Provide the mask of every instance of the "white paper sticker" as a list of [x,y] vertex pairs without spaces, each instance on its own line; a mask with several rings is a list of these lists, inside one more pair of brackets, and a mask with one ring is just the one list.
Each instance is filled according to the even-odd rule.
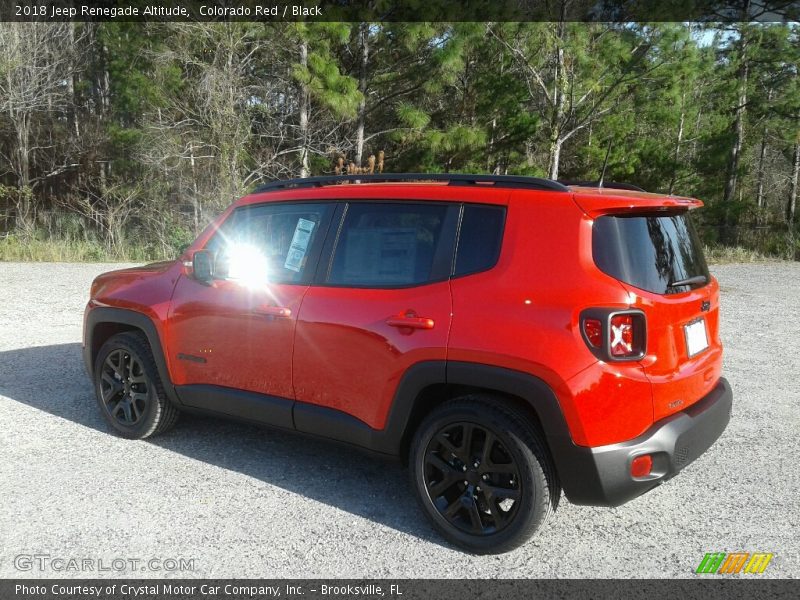
[[357,282],[373,284],[400,284],[413,282],[416,262],[417,232],[415,228],[395,228],[379,227],[354,229],[348,232],[344,263],[343,278],[344,282]]
[[299,218],[295,230],[284,265],[285,268],[298,273],[302,269],[302,264],[309,246],[311,237],[315,224],[314,222],[303,218]]

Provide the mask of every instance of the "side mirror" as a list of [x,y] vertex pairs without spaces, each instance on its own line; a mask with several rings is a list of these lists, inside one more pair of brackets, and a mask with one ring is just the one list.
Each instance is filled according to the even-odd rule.
[[197,280],[204,283],[209,283],[212,281],[214,274],[214,264],[213,253],[208,250],[197,250],[192,257],[192,261],[193,277]]

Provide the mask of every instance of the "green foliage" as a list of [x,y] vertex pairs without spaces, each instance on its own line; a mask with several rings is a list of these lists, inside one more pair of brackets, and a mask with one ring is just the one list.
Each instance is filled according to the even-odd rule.
[[775,260],[774,257],[765,255],[756,250],[749,249],[739,246],[728,246],[715,245],[704,247],[704,252],[708,263],[712,265],[725,264],[763,262]]
[[195,237],[194,233],[187,227],[178,225],[172,227],[169,232],[168,244],[172,255],[177,256],[180,254],[191,244]]
[[342,73],[333,53],[333,47],[345,43],[350,34],[349,27],[343,23],[309,23],[298,25],[299,38],[309,47],[306,66],[298,62],[293,65],[293,76],[303,89],[308,91],[314,99],[333,112],[336,116],[344,118],[353,118],[363,94],[358,90],[357,79]]
[[[385,152],[384,171],[504,173],[595,180],[604,174],[606,180],[628,181],[654,191],[702,198],[707,207],[697,213],[705,243],[717,244],[722,232],[731,232],[731,242],[765,255],[792,256],[798,252],[800,214],[788,224],[795,150],[800,141],[800,28],[797,24],[527,23],[110,23],[77,23],[67,36],[53,37],[46,56],[69,55],[55,89],[38,90],[47,97],[30,113],[10,93],[0,97],[0,227],[9,232],[0,243],[2,259],[146,260],[176,255],[222,208],[258,183],[279,177],[295,177],[306,167],[313,174],[331,173],[338,158],[355,161],[357,140],[362,139],[362,167],[369,156]],[[0,72],[18,68],[6,54],[0,57]],[[729,198],[723,193],[733,173],[737,191]],[[738,139],[743,147],[735,170],[731,158]]]
[[420,129],[424,128],[429,124],[431,119],[430,115],[421,109],[407,102],[402,102],[398,104],[396,113],[400,125],[414,129]]
[[308,66],[297,64],[294,68],[294,77],[315,99],[341,117],[353,117],[361,98],[361,94],[357,88],[357,83],[353,78],[341,75],[338,65],[319,53],[313,52],[308,55]]
[[[0,238],[0,261],[85,262],[102,262],[112,260],[101,245],[93,241],[83,241],[71,239],[65,239],[53,237],[41,232],[37,235],[29,238],[16,234],[12,234]],[[119,256],[112,259],[120,260]]]

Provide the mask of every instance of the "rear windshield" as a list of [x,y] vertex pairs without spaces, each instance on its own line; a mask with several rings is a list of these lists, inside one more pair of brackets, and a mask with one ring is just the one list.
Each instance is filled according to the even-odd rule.
[[[621,216],[604,216],[597,219],[593,226],[593,255],[595,263],[603,272],[635,287],[659,294],[674,294],[704,286],[709,280],[709,274],[699,239],[687,211],[673,214]],[[675,283],[695,277],[692,283],[681,285]]]

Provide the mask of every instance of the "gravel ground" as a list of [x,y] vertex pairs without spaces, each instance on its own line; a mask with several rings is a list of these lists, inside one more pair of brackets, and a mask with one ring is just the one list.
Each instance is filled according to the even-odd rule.
[[[797,457],[800,453],[800,358],[800,264],[725,265],[712,269],[721,282],[723,297],[723,337],[726,344],[725,372],[733,387],[736,401],[731,425],[716,445],[675,479],[619,509],[579,507],[563,501],[551,523],[523,548],[503,556],[473,557],[444,545],[415,506],[402,468],[341,447],[250,426],[185,416],[171,433],[151,441],[130,442],[112,435],[98,413],[80,358],[81,319],[90,282],[96,274],[121,265],[0,263],[0,370],[0,577],[114,576],[251,577],[448,577],[528,578],[551,577],[690,577],[706,551],[767,551],[775,555],[764,576],[796,578],[800,561]],[[113,559],[194,559],[194,571],[59,572],[50,569],[21,572],[14,567],[17,555],[103,560],[107,568]]]

